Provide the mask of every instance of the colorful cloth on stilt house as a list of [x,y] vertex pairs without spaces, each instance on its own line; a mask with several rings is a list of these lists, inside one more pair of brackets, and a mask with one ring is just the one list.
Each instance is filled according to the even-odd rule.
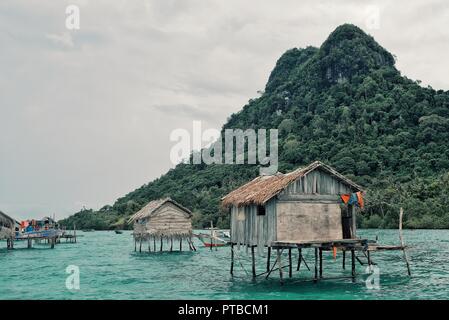
[[363,209],[364,207],[364,201],[363,197],[362,192],[358,192],[350,194],[343,194],[340,196],[342,200],[345,204],[353,205],[357,205],[359,207]]
[[346,204],[347,204],[350,198],[350,194],[342,194],[341,197],[342,201]]

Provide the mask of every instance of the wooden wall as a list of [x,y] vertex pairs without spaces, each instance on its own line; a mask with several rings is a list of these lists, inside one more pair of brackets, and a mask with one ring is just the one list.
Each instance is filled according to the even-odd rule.
[[268,201],[265,207],[265,215],[257,215],[257,206],[252,205],[238,208],[234,206],[231,209],[231,241],[240,245],[258,246],[263,248],[266,245],[270,245],[272,241],[276,240],[276,199]]
[[184,211],[177,206],[169,202],[167,202],[160,207],[141,223],[135,223],[134,227],[135,233],[140,233],[144,231],[148,233],[155,234],[171,235],[191,233],[192,229],[191,217]]
[[319,169],[313,171],[297,180],[289,185],[281,194],[310,194],[333,195],[337,195],[349,193],[353,192],[349,186],[332,175],[330,175],[326,172]]

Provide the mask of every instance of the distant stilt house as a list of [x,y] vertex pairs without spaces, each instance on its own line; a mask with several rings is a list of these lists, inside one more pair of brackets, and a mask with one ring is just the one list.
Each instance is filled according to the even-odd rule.
[[[221,199],[223,206],[230,208],[231,216],[231,274],[234,266],[234,245],[251,247],[253,266],[253,276],[256,276],[254,249],[256,247],[261,254],[266,246],[268,248],[266,272],[269,276],[275,266],[270,266],[270,257],[272,248],[276,249],[278,254],[276,262],[282,280],[282,271],[283,267],[279,267],[282,252],[288,249],[289,263],[289,277],[292,273],[292,249],[297,249],[299,253],[297,271],[303,260],[302,249],[311,247],[315,249],[315,281],[318,276],[318,264],[317,260],[319,255],[320,278],[322,274],[322,250],[332,250],[335,255],[337,250],[343,251],[343,260],[347,251],[351,251],[353,263],[353,275],[355,275],[354,255],[356,250],[360,250],[366,255],[368,249],[375,249],[368,246],[368,240],[356,238],[356,206],[363,207],[363,188],[329,166],[317,161],[305,167],[286,174],[279,173],[271,176],[260,176],[233,191]],[[371,265],[368,251],[367,264]]]
[[6,240],[8,249],[13,248],[14,244],[15,233],[15,229],[18,224],[15,219],[11,218],[11,217],[0,211],[0,240]]
[[192,225],[191,221],[192,215],[191,211],[173,200],[169,198],[155,200],[150,202],[130,218],[127,223],[134,223],[134,231],[135,251],[137,251],[137,244],[141,253],[143,242],[147,242],[148,247],[148,251],[163,251],[164,245],[171,251],[176,250],[182,251],[183,240],[190,250],[196,250],[192,240]]

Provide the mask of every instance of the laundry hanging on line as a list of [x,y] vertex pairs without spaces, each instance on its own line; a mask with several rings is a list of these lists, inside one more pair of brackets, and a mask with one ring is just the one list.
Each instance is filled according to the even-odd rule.
[[364,202],[362,192],[358,192],[350,194],[342,194],[341,197],[342,200],[345,204],[354,205],[354,204],[358,206],[363,209],[364,207]]

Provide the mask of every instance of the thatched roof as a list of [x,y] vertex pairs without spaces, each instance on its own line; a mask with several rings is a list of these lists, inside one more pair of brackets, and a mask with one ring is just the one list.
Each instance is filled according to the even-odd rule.
[[306,167],[298,169],[286,174],[279,173],[269,176],[260,176],[231,192],[229,194],[222,198],[222,205],[226,207],[233,205],[238,206],[253,205],[263,205],[286,188],[289,184],[315,170],[319,168],[324,171],[334,176],[352,188],[358,191],[362,191],[364,189],[329,166],[319,161],[316,161]]
[[1,221],[4,225],[7,224],[11,224],[13,227],[15,222],[15,219],[12,218],[1,211],[0,212],[0,223]]
[[151,215],[158,209],[163,205],[168,202],[173,204],[178,207],[182,210],[185,211],[190,217],[193,213],[188,209],[178,203],[170,198],[162,198],[164,199],[160,199],[154,200],[150,202],[132,216],[128,219],[128,223],[134,222],[138,219],[142,219],[150,216]]

